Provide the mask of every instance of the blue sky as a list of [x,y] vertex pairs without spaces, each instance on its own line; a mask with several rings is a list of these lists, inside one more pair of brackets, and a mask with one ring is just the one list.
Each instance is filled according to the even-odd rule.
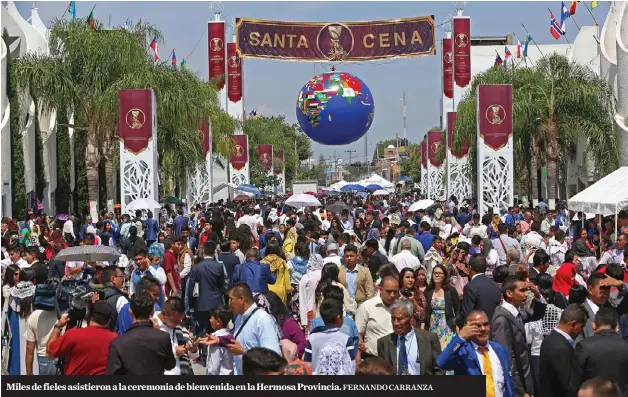
[[[368,135],[370,156],[377,140],[394,138],[396,133],[403,134],[401,102],[402,93],[405,88],[407,105],[407,133],[410,141],[419,142],[429,128],[439,124],[440,102],[440,60],[439,55],[402,60],[367,62],[342,66],[337,69],[355,74],[368,84],[373,94],[376,108],[374,121]],[[213,19],[213,12],[210,8],[211,2],[111,2],[98,2],[94,12],[95,17],[106,25],[110,19],[113,26],[123,24],[127,18],[148,20],[163,32],[164,42],[160,44],[160,54],[163,59],[175,49],[179,64],[184,57],[188,67],[203,78],[207,79],[207,43],[206,22]],[[451,2],[328,2],[324,1],[264,2],[234,2],[224,1],[222,5],[223,18],[231,25],[234,17],[295,21],[355,21],[389,19],[433,14],[438,25],[455,11]],[[289,122],[296,122],[295,109],[296,97],[302,85],[315,75],[329,70],[329,64],[245,59],[244,64],[245,105],[247,112],[255,108],[262,115],[285,115]],[[560,1],[520,2],[498,2],[467,2],[464,14],[472,17],[471,32],[473,36],[504,36],[513,31],[522,42],[526,35],[521,23],[525,24],[538,44],[555,43],[549,32],[549,6],[557,17],[561,6]],[[339,157],[349,156],[344,150],[357,149],[358,159],[364,160],[364,140],[360,139],[350,146],[324,146],[313,142],[314,155],[333,156],[335,151]],[[46,22],[61,17],[69,2],[37,2],[41,17]],[[593,20],[581,3],[574,18],[579,25],[594,25]],[[609,2],[600,1],[593,13],[599,23],[603,23],[609,8]],[[77,16],[86,17],[96,2],[77,1]],[[16,2],[23,16],[28,17],[33,2]],[[578,30],[571,20],[567,27],[567,38],[572,42]],[[437,39],[443,37],[445,30],[443,26],[437,28]]]

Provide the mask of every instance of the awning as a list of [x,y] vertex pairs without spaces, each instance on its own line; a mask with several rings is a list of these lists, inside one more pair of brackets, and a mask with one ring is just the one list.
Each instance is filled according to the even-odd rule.
[[613,215],[628,207],[628,167],[621,167],[568,200],[568,207],[570,211],[598,214],[605,216]]

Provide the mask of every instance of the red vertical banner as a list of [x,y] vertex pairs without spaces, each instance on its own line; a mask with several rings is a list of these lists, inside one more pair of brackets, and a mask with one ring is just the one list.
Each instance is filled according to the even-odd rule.
[[455,125],[457,114],[456,112],[447,112],[447,133],[448,147],[454,157],[458,158],[462,158],[466,156],[469,152],[470,146],[470,140],[465,140],[462,144],[459,150],[454,150],[453,145],[455,130]]
[[242,98],[243,85],[242,72],[242,60],[237,52],[236,43],[228,43],[227,48],[228,85],[227,83],[228,91],[228,97],[231,102],[238,103]]
[[453,63],[452,42],[452,38],[442,38],[442,58],[443,80],[443,91],[444,95],[448,98],[453,98]]
[[126,150],[136,155],[142,152],[148,148],[149,143],[152,139],[153,126],[152,122],[153,118],[153,89],[136,89],[134,90],[119,90],[119,138],[123,143]]
[[232,137],[233,143],[232,150],[230,156],[230,162],[233,168],[238,171],[243,169],[246,167],[248,160],[248,136],[243,134],[239,135],[235,135]]
[[258,160],[260,165],[264,171],[269,172],[273,171],[273,145],[269,144],[259,144],[257,148]]
[[427,149],[427,141],[425,140],[424,139],[421,143],[421,160],[423,167],[427,167],[428,150]]
[[457,16],[453,18],[453,31],[452,36],[453,58],[454,77],[456,84],[460,87],[465,87],[471,82],[471,53],[470,17]]
[[479,135],[483,140],[485,145],[495,150],[499,150],[508,144],[509,139],[513,133],[513,125],[512,110],[513,106],[512,95],[512,85],[479,85],[477,93],[477,110]]
[[209,75],[209,80],[215,80],[217,89],[220,90],[224,89],[226,78],[226,58],[225,35],[225,23],[221,21],[217,21],[213,22],[208,22],[208,53]]
[[430,130],[427,134],[427,145],[428,157],[430,164],[436,167],[440,167],[442,164],[442,159],[439,159],[437,155],[439,147],[442,143],[442,135],[441,131]]
[[283,173],[284,167],[284,151],[279,151],[281,152],[277,152],[275,156],[275,160],[273,165],[274,167],[274,171],[275,175],[280,175]]
[[209,118],[206,119],[197,123],[197,132],[201,135],[202,143],[203,150],[205,155],[209,154],[212,150],[211,131],[211,127]]

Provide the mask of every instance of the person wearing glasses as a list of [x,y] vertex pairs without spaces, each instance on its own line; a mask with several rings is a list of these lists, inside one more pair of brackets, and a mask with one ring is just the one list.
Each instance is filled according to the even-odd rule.
[[109,330],[117,331],[117,322],[118,316],[123,307],[129,302],[128,297],[122,290],[124,283],[123,275],[120,269],[116,266],[108,266],[103,269],[102,274],[102,281],[104,285],[102,300],[106,301],[111,307],[114,310],[109,325]]

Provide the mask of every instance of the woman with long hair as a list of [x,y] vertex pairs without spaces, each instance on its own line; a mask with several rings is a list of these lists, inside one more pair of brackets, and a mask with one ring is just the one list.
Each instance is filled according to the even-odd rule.
[[[19,282],[10,289],[10,295],[8,302],[7,320],[12,335],[10,347],[10,352],[8,366],[8,375],[27,375],[25,358],[27,342],[25,336],[28,327],[27,320],[32,312],[32,306],[35,289],[33,282],[34,276],[34,271],[30,268],[24,268],[19,271]],[[38,366],[33,366],[33,374],[38,374]]]
[[334,216],[331,221],[331,224],[329,230],[330,234],[336,233],[340,234],[344,233],[344,228],[338,216]]
[[358,242],[361,244],[365,241],[366,235],[365,224],[363,219],[358,217],[356,217],[354,221],[353,230],[354,233],[357,238]]
[[290,276],[287,264],[282,249],[277,241],[270,241],[266,247],[266,256],[262,259],[261,263],[265,263],[269,265],[272,272],[276,279],[275,283],[268,285],[268,289],[278,295],[281,299],[284,305],[287,301],[288,294],[291,290]]
[[252,248],[256,248],[256,241],[252,231],[250,227],[245,224],[241,224],[237,230],[237,234],[239,241],[239,248],[242,252],[246,252]]
[[447,270],[445,266],[438,264],[432,270],[432,277],[425,293],[427,302],[426,315],[426,324],[425,329],[436,334],[439,338],[441,349],[445,349],[455,334],[456,330],[455,320],[460,310],[460,301],[459,296],[455,288],[450,288],[448,274]]
[[414,292],[413,297],[414,301],[418,304],[420,310],[419,315],[419,322],[421,328],[424,328],[427,307],[427,303],[425,295],[425,292],[427,288],[427,276],[425,268],[423,266],[419,266],[414,272],[414,284],[413,288]]
[[348,313],[354,314],[357,309],[357,304],[353,298],[349,294],[347,290],[339,281],[339,269],[337,265],[333,263],[328,263],[323,266],[320,280],[317,285],[315,291],[315,300],[314,317],[319,316],[319,308],[323,298],[323,291],[328,287],[332,285],[340,287],[343,289],[344,298],[343,300],[344,310]]
[[149,255],[155,255],[159,256],[159,258],[163,260],[163,259],[165,252],[165,247],[164,242],[166,237],[165,232],[161,231],[160,231],[157,236],[157,240],[151,244],[151,245],[148,250]]
[[400,298],[412,301],[413,305],[413,315],[414,325],[418,328],[420,328],[424,318],[424,309],[419,305],[415,296],[416,292],[415,287],[415,275],[412,268],[407,267],[402,269],[399,275]]
[[270,313],[274,318],[281,332],[281,336],[280,339],[286,339],[296,344],[298,348],[298,355],[299,357],[303,355],[307,342],[300,326],[285,305],[281,297],[272,291],[268,291],[265,295],[270,307]]

